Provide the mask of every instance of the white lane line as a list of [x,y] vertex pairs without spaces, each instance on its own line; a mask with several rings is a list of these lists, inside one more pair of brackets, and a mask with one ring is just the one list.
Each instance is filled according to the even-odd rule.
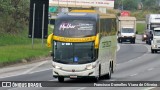
[[44,61],[40,63],[33,67],[22,73],[22,74],[26,74],[37,68],[42,65],[48,62],[49,61]]
[[83,90],[87,88],[85,87],[83,87],[81,88],[75,90]]
[[27,74],[31,74],[41,72],[53,69],[51,68],[47,68],[47,69],[40,70],[38,71],[30,72]]
[[146,69],[149,71],[153,70],[155,68],[148,68],[150,69]]
[[143,89],[146,90],[150,90],[158,87],[150,87],[148,88]]
[[[7,76],[0,77],[0,79],[12,77],[16,76],[25,75],[21,73],[22,74],[19,74]],[[33,74],[34,73],[46,71],[52,69],[50,68],[48,69],[46,69],[33,72],[27,74]]]
[[111,81],[116,81],[116,79],[110,79],[112,80],[108,80]]
[[120,45],[118,43],[117,45],[117,51],[121,50],[120,49]]
[[136,72],[135,74],[129,75],[132,77],[138,75]]
[[57,78],[53,78],[55,79],[47,80],[50,81],[57,81]]

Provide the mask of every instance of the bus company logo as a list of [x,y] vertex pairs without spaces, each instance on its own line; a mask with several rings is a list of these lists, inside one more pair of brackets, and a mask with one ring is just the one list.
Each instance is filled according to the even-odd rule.
[[75,72],[75,69],[72,69],[72,72]]
[[59,30],[63,30],[71,28],[75,28],[75,26],[70,24],[71,23],[62,23],[59,28]]
[[11,84],[11,82],[2,82],[2,87],[12,87]]

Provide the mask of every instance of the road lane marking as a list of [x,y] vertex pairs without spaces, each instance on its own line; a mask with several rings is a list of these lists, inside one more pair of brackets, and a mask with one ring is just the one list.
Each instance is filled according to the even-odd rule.
[[143,89],[146,90],[150,90],[158,87],[150,87],[148,88]]
[[120,65],[134,61],[143,57],[146,55],[147,55],[147,54],[149,51],[150,50],[146,47],[148,46],[142,45],[145,46],[148,50],[147,52],[146,52],[142,55],[138,57],[125,62],[119,63],[116,65]]
[[40,63],[33,67],[22,73],[22,74],[26,74],[37,68],[42,65],[48,62],[49,61],[44,61]]
[[138,75],[136,72],[135,74],[129,75],[132,77]]
[[148,68],[150,69],[146,69],[149,71],[153,70],[155,68]]
[[81,88],[75,90],[83,90],[87,88],[85,87]]
[[53,68],[48,68],[46,69],[45,69],[37,71],[26,73],[28,74],[32,74],[45,71],[50,70]]

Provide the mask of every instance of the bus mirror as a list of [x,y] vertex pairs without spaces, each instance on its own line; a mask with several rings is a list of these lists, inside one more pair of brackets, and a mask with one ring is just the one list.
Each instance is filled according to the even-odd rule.
[[96,50],[99,46],[99,34],[96,35],[95,44],[95,45]]
[[47,47],[51,47],[52,40],[53,38],[53,34],[50,34],[47,38]]

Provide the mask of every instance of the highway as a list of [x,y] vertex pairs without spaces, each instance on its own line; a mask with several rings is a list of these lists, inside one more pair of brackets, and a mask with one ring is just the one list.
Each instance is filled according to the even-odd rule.
[[[120,48],[118,52],[117,53],[117,64],[116,71],[112,74],[112,78],[110,80],[102,79],[98,82],[117,81],[160,81],[160,56],[160,52],[156,54],[151,54],[150,47],[150,46],[141,41],[141,36],[137,36],[136,44],[125,43],[119,44]],[[155,90],[159,90],[159,89],[148,87],[90,87],[88,86],[93,86],[93,82],[89,79],[65,79],[65,83],[59,83],[57,79],[52,77],[52,67],[50,58],[47,60],[36,63],[30,64],[31,65],[16,66],[4,68],[3,67],[0,71],[0,81],[54,81],[53,85],[54,84],[60,87],[36,88],[24,88],[22,89],[25,90],[48,90],[52,89],[53,90],[147,90],[151,89]],[[0,88],[0,90],[21,90],[22,88]],[[80,86],[78,87],[74,87],[78,85]],[[80,85],[84,85],[81,88]]]

